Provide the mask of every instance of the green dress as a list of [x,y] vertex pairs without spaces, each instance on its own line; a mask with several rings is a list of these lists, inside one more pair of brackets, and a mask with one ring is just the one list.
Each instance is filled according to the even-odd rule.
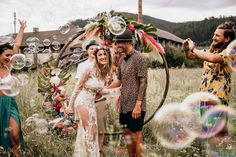
[[19,126],[20,130],[19,137],[20,135],[20,139],[21,149],[24,149],[23,137],[21,129],[21,125],[18,108],[15,98],[16,97],[4,96],[0,96],[0,146],[7,150],[12,148],[12,146],[9,133],[9,124],[10,116],[11,118],[12,116]]

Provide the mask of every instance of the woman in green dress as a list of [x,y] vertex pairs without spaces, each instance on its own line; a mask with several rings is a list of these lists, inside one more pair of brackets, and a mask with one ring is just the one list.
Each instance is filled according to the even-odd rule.
[[10,88],[5,85],[11,80],[11,76],[12,62],[11,64],[10,59],[14,54],[18,53],[23,38],[24,32],[24,30],[26,26],[26,22],[24,21],[20,21],[19,19],[20,24],[20,28],[15,40],[12,46],[9,41],[6,41],[6,37],[2,36],[0,38],[0,146],[4,148],[5,150],[9,150],[9,148],[12,152],[12,157],[17,157],[21,156],[21,151],[24,147],[23,142],[23,138],[21,128],[19,113],[15,97],[5,95],[3,91],[8,89]]

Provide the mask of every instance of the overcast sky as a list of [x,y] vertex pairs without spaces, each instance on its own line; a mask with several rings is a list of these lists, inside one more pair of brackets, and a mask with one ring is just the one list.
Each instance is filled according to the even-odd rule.
[[[23,19],[27,20],[27,27],[26,31],[32,31],[32,27],[39,27],[40,30],[54,30],[59,28],[59,26],[64,24],[70,20],[81,18],[83,19],[95,16],[96,14],[100,12],[113,10],[126,12],[137,13],[138,9],[138,0],[0,0],[0,35],[11,33],[13,32],[13,12],[15,11],[18,19]],[[229,16],[236,16],[236,0],[143,0],[143,14],[146,15],[173,22],[194,21],[198,20],[202,20],[206,17],[214,16],[219,17],[220,15]]]

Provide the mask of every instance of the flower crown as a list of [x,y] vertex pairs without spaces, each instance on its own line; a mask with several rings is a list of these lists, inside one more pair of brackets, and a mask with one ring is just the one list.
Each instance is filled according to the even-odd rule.
[[108,51],[109,49],[109,47],[105,46],[102,45],[103,46],[99,45],[101,46],[98,46],[94,52],[94,54],[98,54],[96,53],[100,50],[103,50]]

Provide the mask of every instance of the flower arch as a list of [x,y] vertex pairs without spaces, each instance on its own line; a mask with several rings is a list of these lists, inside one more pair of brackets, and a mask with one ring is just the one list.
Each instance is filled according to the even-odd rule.
[[[72,42],[79,37],[84,40],[92,39],[96,39],[106,46],[110,46],[114,43],[114,39],[115,35],[110,32],[108,24],[110,19],[114,17],[120,17],[124,20],[126,24],[126,28],[130,29],[133,33],[134,43],[135,47],[139,49],[142,53],[155,53],[156,59],[164,70],[165,80],[164,84],[164,88],[161,92],[162,97],[159,104],[155,108],[154,112],[145,120],[144,125],[148,123],[154,116],[155,114],[163,105],[167,95],[169,87],[169,72],[167,62],[165,58],[165,51],[161,44],[156,41],[158,41],[158,37],[156,33],[158,30],[151,24],[143,24],[129,18],[127,18],[120,14],[113,11],[108,12],[104,12],[100,13],[94,18],[92,22],[88,24],[74,35],[64,46],[60,51],[57,59],[53,61],[53,59],[45,64],[43,68],[44,70],[39,74],[39,78],[38,82],[39,86],[39,90],[43,93],[49,93],[48,99],[52,99],[53,95],[54,95],[60,91],[60,87],[66,84],[69,79],[71,75],[67,73],[69,68],[72,63],[71,62],[63,63],[62,60],[66,57],[72,57],[69,55],[64,55],[65,51]],[[78,59],[79,63],[85,60],[86,56],[82,48]],[[55,69],[61,69],[60,72],[52,74],[53,70],[55,71]],[[109,132],[105,134],[120,134],[120,132]],[[48,70],[50,74],[47,76],[43,74]],[[51,81],[54,79],[54,83],[50,83],[50,79]],[[55,84],[56,80],[57,80],[57,84]],[[154,94],[160,94],[159,92]]]

